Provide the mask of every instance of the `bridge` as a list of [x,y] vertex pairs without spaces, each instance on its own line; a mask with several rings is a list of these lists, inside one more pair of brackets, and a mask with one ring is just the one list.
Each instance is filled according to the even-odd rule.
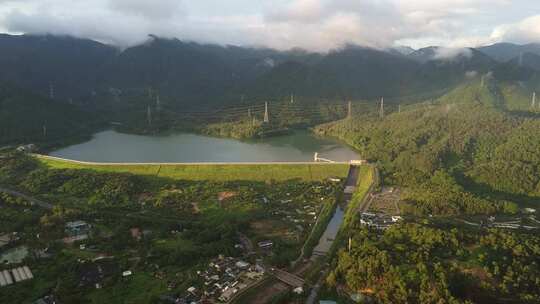
[[305,280],[295,275],[280,269],[274,269],[269,272],[274,276],[274,277],[286,284],[294,288],[301,287],[303,287],[305,283]]

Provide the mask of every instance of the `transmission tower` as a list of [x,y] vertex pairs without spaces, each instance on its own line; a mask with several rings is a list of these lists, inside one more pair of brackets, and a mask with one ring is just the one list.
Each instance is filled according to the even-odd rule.
[[147,108],[147,119],[148,125],[151,125],[152,123],[152,112],[150,104]]
[[534,110],[536,103],[536,92],[533,92],[531,106]]
[[398,104],[398,113],[401,113],[401,106],[402,105]]
[[381,100],[380,104],[380,108],[379,112],[380,118],[384,118],[384,97],[382,97]]
[[268,102],[265,102],[265,106],[264,121],[263,119],[264,123],[269,123],[268,107]]
[[50,99],[54,99],[54,86],[52,82],[51,82],[49,86],[49,97]]
[[161,112],[161,106],[160,97],[158,94],[156,97],[156,108],[158,112]]
[[352,116],[352,102],[350,101],[348,101],[347,119],[348,118],[349,120]]
[[293,104],[294,102],[294,94],[291,94],[290,99],[290,103]]

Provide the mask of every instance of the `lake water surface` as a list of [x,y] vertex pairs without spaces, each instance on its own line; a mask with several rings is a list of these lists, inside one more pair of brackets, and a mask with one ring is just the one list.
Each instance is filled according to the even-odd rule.
[[297,131],[288,135],[245,141],[231,139],[211,137],[186,133],[181,133],[163,136],[151,136],[124,134],[111,130],[96,133],[90,141],[60,149],[49,153],[53,156],[83,161],[100,162],[281,162],[312,161],[315,152],[319,152],[319,156],[336,161],[348,161],[352,159],[359,159],[358,154],[344,144],[334,140],[317,137],[306,131]]

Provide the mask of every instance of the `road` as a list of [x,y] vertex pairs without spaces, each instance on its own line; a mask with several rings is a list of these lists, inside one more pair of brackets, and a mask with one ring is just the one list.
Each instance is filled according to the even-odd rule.
[[270,273],[275,277],[281,281],[293,287],[294,288],[298,287],[302,287],[305,283],[305,281],[301,278],[295,275],[280,269],[275,269],[272,271],[271,269]]
[[320,289],[324,283],[324,278],[326,278],[328,274],[329,270],[328,268],[322,272],[320,277],[318,281],[313,287],[311,290],[310,294],[307,299],[306,302],[306,304],[315,304],[316,298],[317,300],[318,293],[320,290]]
[[378,185],[379,181],[379,173],[378,169],[374,166],[374,174],[373,181],[368,190],[363,200],[359,205],[358,208],[358,212],[361,213],[365,212],[368,210],[373,198],[372,194],[375,187]]
[[53,205],[37,199],[35,198],[20,192],[5,188],[1,187],[0,188],[0,192],[6,193],[26,200],[32,203],[33,204],[45,209],[51,210],[53,209]]

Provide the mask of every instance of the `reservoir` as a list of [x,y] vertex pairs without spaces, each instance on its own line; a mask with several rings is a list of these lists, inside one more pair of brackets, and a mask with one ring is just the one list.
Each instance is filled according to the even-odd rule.
[[66,147],[49,153],[52,156],[82,161],[97,162],[194,162],[288,162],[313,161],[314,153],[318,152],[320,157],[336,161],[347,161],[360,158],[357,153],[344,144],[335,140],[317,137],[306,131],[297,131],[287,135],[244,141],[232,139],[211,137],[187,133],[181,133],[159,136],[135,135],[121,133],[111,130],[107,130],[94,135],[92,139],[86,142]]

